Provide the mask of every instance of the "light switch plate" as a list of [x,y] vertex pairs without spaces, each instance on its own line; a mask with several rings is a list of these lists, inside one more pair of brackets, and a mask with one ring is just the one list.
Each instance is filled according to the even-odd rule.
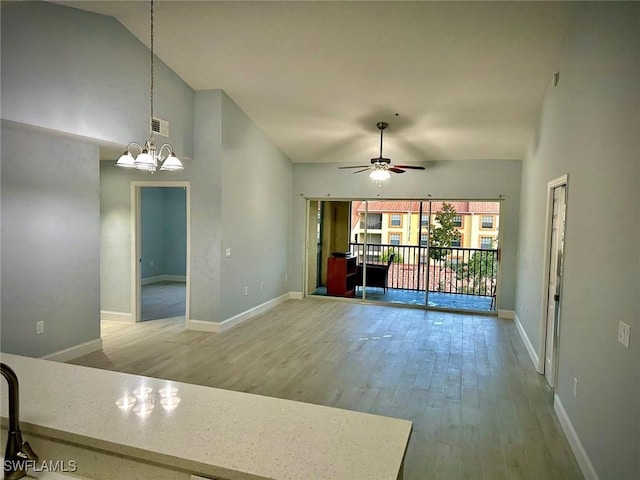
[[628,348],[629,348],[630,336],[630,326],[620,321],[619,324],[618,337],[618,341],[622,344]]
[[225,251],[225,257],[230,257],[231,255],[231,248],[227,248]]

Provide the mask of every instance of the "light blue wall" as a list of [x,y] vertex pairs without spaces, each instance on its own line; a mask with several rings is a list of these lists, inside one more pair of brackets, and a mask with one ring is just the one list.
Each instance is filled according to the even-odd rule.
[[165,221],[164,216],[164,195],[161,187],[145,187],[141,189],[140,202],[141,216],[140,220],[141,236],[141,278],[143,279],[162,274],[164,269],[165,247],[164,225]]
[[[1,351],[30,356],[41,356],[99,338],[99,249],[98,148],[88,143],[29,130],[3,122],[1,152],[1,259]],[[36,321],[44,321],[44,334],[36,335]]]
[[[528,337],[536,350],[541,346],[540,329],[545,317],[542,307],[542,298],[547,182],[563,174],[568,174],[565,258],[560,328],[558,385],[556,392],[599,479],[640,479],[640,297],[638,274],[640,270],[640,160],[638,155],[640,112],[640,5],[632,3],[602,3],[580,2],[570,23],[559,68],[560,78],[558,86],[549,90],[543,104],[539,129],[523,165],[522,192],[516,310]],[[617,341],[618,321],[631,325],[631,348],[626,348]],[[573,396],[573,378],[578,380],[577,396]]]
[[141,192],[141,253],[142,257],[141,274],[141,279],[163,275],[186,276],[186,190],[181,187],[142,187]]
[[[265,136],[229,97],[223,93],[222,98],[222,198],[222,250],[231,249],[231,257],[222,256],[221,265],[222,278],[221,295],[225,300],[221,306],[221,317],[225,319],[290,291],[285,280],[291,248],[293,167],[291,163]],[[245,286],[249,292],[245,296]]]
[[295,164],[294,169],[294,217],[292,270],[292,290],[303,291],[302,268],[304,264],[305,198],[334,199],[374,199],[378,198],[401,199],[497,199],[502,195],[500,226],[502,253],[500,287],[498,309],[513,310],[515,297],[515,270],[519,223],[521,168],[521,161],[446,161],[426,162],[426,171],[417,171],[395,176],[379,188],[366,174],[354,175],[344,170],[339,170],[335,164]]
[[164,188],[164,230],[163,234],[165,241],[165,251],[163,267],[163,274],[181,276],[186,276],[186,260],[187,246],[186,241],[187,219],[186,189],[181,187],[176,188]]
[[[149,50],[114,18],[45,2],[2,2],[1,56],[2,70],[1,94],[2,98],[2,118],[64,134],[85,137],[95,143],[125,145],[132,141],[144,142],[149,136],[149,83],[150,67]],[[170,140],[180,156],[191,157],[193,153],[193,90],[162,62],[157,58],[155,63],[154,114],[170,122]]]
[[[190,316],[192,320],[220,322],[290,291],[284,280],[291,251],[292,165],[233,102],[221,90],[196,92],[195,104],[194,159],[188,162],[184,171],[161,177],[164,172],[155,173],[153,180],[166,179],[190,182],[191,214]],[[102,310],[130,312],[130,254],[122,252],[123,243],[131,240],[130,180],[152,180],[143,172],[120,169],[105,161],[101,167],[103,289]],[[232,257],[224,257],[225,248],[232,248]],[[244,286],[249,287],[249,295],[244,295]],[[117,298],[105,290],[118,292]]]
[[[100,303],[114,306],[113,311],[130,311],[130,225],[122,225],[122,208],[129,208],[130,185],[99,179],[99,145],[125,145],[132,140],[143,141],[149,136],[149,109],[148,98],[149,50],[113,18],[45,2],[2,2],[1,28],[2,164],[3,232],[8,232],[14,215],[41,217],[39,211],[14,199],[30,196],[40,199],[44,214],[51,213],[49,222],[20,225],[15,231],[23,245],[43,244],[39,251],[26,256],[16,243],[2,241],[2,350],[35,356],[43,355],[99,338],[99,319]],[[194,91],[159,60],[156,64],[156,114],[171,123],[171,142],[182,156],[193,157]],[[28,308],[23,308],[26,301],[12,291],[15,286],[22,286],[33,272],[44,272],[34,283]],[[46,229],[55,227],[59,215],[64,215],[64,223],[73,234],[72,239]],[[77,259],[57,244],[62,237],[84,263],[80,273]],[[36,320],[45,320],[45,334],[32,339]],[[100,183],[105,188],[115,188],[103,204],[98,203]],[[23,278],[15,274],[11,257],[22,260]],[[98,207],[107,213],[101,224],[114,228],[100,231]],[[19,180],[11,171],[13,162],[20,162]],[[52,234],[58,249],[50,249],[46,238]],[[107,285],[101,287],[101,274]],[[136,178],[124,173],[121,178]],[[54,164],[57,172],[49,172]]]

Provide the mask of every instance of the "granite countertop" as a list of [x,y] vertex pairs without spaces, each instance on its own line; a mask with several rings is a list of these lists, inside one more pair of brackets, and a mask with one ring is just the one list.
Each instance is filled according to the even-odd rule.
[[[411,430],[410,421],[256,395],[169,381],[7,354],[2,354],[0,359],[17,373],[20,384],[20,420],[25,440],[29,441],[27,432],[176,468],[201,475],[237,479],[384,479],[395,480],[401,467]],[[6,382],[2,381],[2,416],[7,417]],[[147,402],[138,389],[151,389]],[[166,398],[160,395],[161,389],[170,389]]]

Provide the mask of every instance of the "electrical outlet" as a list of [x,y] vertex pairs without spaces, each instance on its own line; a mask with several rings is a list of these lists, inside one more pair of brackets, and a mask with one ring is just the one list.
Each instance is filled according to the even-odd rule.
[[264,290],[264,282],[261,282],[260,287],[261,290]]
[[578,382],[577,378],[573,378],[573,396],[576,397],[577,397],[577,394]]
[[225,257],[231,257],[231,248],[226,248],[225,253]]
[[244,288],[244,295],[247,296],[248,296],[248,288],[246,285]]
[[36,334],[39,335],[44,333],[44,321],[37,321],[36,324]]
[[618,341],[626,347],[629,348],[630,334],[630,326],[626,324],[623,322],[619,321],[618,337]]
[[286,273],[284,276],[284,281],[287,282],[288,280],[288,276]]

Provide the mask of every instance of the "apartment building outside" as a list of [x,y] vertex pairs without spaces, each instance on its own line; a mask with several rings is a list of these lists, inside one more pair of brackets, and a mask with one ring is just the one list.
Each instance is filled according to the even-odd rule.
[[[365,235],[367,244],[428,246],[429,224],[433,228],[439,226],[435,215],[442,210],[444,202],[431,202],[431,214],[429,214],[429,202],[413,201],[357,201],[352,203],[352,220],[351,243],[365,243]],[[454,226],[460,234],[459,240],[452,243],[450,247],[481,249],[497,249],[500,218],[500,202],[458,201],[445,202],[452,205],[456,213],[454,217]]]

